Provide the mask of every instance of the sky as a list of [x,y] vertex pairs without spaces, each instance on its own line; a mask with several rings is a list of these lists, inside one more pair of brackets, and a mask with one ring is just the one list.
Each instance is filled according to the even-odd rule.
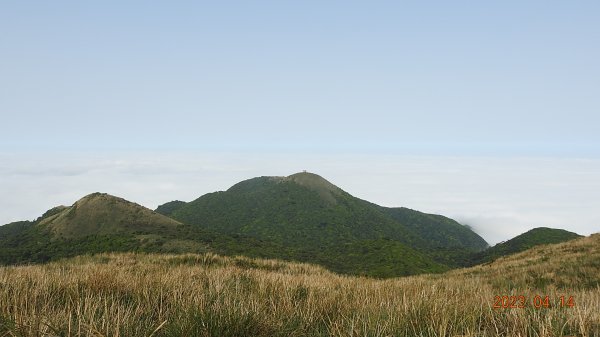
[[81,196],[96,191],[112,192],[149,207],[174,199],[191,200],[207,192],[223,190],[241,180],[260,175],[286,175],[306,169],[318,173],[356,196],[388,206],[404,206],[447,215],[472,226],[491,244],[538,226],[560,227],[586,234],[600,231],[600,132],[600,3],[596,1],[301,1],[224,1],[220,2],[74,1],[3,1],[0,5],[0,181],[0,223],[36,217],[55,204],[71,204]]

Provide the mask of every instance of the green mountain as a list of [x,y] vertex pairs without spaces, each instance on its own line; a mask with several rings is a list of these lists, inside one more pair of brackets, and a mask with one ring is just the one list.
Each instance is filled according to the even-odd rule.
[[39,222],[38,226],[46,228],[56,236],[67,238],[79,238],[94,235],[104,235],[124,233],[146,232],[153,233],[168,231],[173,231],[182,224],[170,218],[152,211],[140,205],[107,194],[93,193],[79,200],[69,207],[58,207],[47,212]]
[[540,245],[560,243],[582,237],[582,236],[575,233],[560,229],[556,229],[543,227],[539,227],[528,231],[509,240],[498,244],[490,248],[475,255],[473,260],[473,264],[477,264],[494,260],[500,257],[518,253]]
[[167,209],[170,216],[178,221],[228,235],[239,234],[271,242],[292,249],[295,259],[320,263],[335,271],[366,274],[376,276],[388,276],[441,271],[464,263],[472,253],[487,247],[487,243],[470,229],[442,216],[426,214],[406,209],[388,209],[354,197],[316,174],[304,172],[284,177],[259,177],[243,181],[222,192],[209,193],[187,204],[165,204],[158,209]]
[[243,236],[229,236],[205,230],[199,227],[184,224],[139,205],[107,194],[95,193],[82,198],[69,207],[61,206],[53,208],[34,221],[23,221],[0,226],[0,263],[8,264],[36,262],[43,262],[77,255],[112,251],[121,252],[128,251],[170,253],[193,252],[201,253],[209,251],[221,254],[241,254],[257,257],[272,257],[278,254],[283,258],[290,258],[286,248],[267,242]]

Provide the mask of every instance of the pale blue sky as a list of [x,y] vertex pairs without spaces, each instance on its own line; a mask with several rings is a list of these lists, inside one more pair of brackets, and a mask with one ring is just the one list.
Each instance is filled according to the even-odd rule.
[[448,215],[473,225],[491,244],[537,226],[563,227],[584,234],[600,231],[600,131],[600,1],[276,1],[162,2],[136,1],[1,1],[0,12],[0,223],[26,218],[33,219],[55,204],[70,204],[87,193],[98,191],[113,193],[151,207],[172,199],[188,200],[257,175],[285,175],[306,169],[320,174],[355,195],[388,206],[403,206]]
[[0,149],[7,151],[32,150],[195,149],[264,151],[273,150],[369,151],[376,150],[398,153],[569,155],[600,155],[600,23],[600,1],[544,1],[361,1],[223,1],[219,2],[77,1],[3,1],[0,7],[0,108],[3,128],[0,134]]

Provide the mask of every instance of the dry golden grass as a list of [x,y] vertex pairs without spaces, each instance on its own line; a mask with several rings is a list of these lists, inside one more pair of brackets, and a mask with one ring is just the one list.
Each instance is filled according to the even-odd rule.
[[[443,274],[381,280],[337,275],[313,265],[238,257],[230,258],[213,255],[162,255],[108,254],[81,257],[44,265],[0,268],[0,336],[600,336],[600,286],[592,287],[589,278],[598,280],[600,273],[599,235],[576,242],[540,248],[549,251],[539,258],[530,252],[485,266]],[[495,295],[521,295],[529,297],[529,308],[493,309]],[[562,281],[536,287],[528,278],[527,273],[543,274],[551,272]],[[535,294],[550,296],[554,307],[536,309],[530,303]],[[560,295],[574,296],[576,304],[574,308],[560,307],[556,301]],[[573,261],[583,262],[584,272],[579,276],[577,267],[566,266]],[[559,278],[562,269],[576,274]],[[587,283],[577,284],[585,276]],[[512,284],[502,281],[516,278]]]

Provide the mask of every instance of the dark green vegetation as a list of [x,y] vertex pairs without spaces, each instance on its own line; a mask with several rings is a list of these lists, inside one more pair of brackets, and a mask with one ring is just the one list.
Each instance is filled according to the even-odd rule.
[[383,211],[397,221],[406,226],[427,240],[431,245],[435,245],[439,247],[460,247],[468,249],[481,250],[488,248],[488,244],[477,234],[471,230],[468,226],[462,225],[454,220],[440,215],[428,214],[402,207],[398,208],[387,208],[382,207]]
[[169,202],[159,206],[155,211],[156,212],[163,215],[169,216],[175,211],[185,205],[186,205],[186,202],[177,200]]
[[582,237],[575,233],[560,229],[558,229],[541,227],[532,229],[509,240],[498,244],[490,248],[475,255],[474,260],[474,264],[492,261],[500,257],[518,253],[539,245],[559,243]]
[[[171,212],[170,216],[181,222],[198,226],[227,235],[240,234],[272,242],[292,249],[295,259],[319,263],[337,272],[382,276],[406,275],[427,272],[440,272],[456,266],[466,264],[469,255],[487,247],[487,243],[470,229],[442,216],[426,214],[407,209],[388,209],[354,197],[317,175],[310,173],[299,173],[286,177],[259,177],[240,182],[226,191],[207,194]],[[438,254],[441,249],[445,254]],[[454,254],[447,254],[448,249]]]
[[[26,221],[0,226],[0,263],[42,262],[82,254],[112,251],[157,252],[213,252],[225,255],[242,255],[317,263],[337,272],[350,274],[383,277],[442,272],[452,268],[466,266],[485,259],[487,243],[469,228],[443,216],[428,214],[405,208],[385,208],[354,197],[317,175],[304,172],[285,177],[259,177],[240,182],[226,191],[207,194],[191,202],[173,201],[160,206],[154,212],[137,204],[105,194],[95,193],[83,198],[70,207],[61,206],[51,209],[35,221]],[[536,235],[537,239],[518,244],[525,249],[535,244],[557,242],[552,235]],[[511,246],[509,250],[489,250],[500,255],[518,251]]]

